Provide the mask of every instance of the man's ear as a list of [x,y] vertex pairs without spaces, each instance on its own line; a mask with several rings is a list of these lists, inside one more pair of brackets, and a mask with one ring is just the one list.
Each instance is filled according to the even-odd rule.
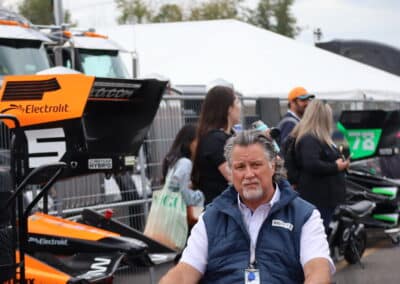
[[232,176],[233,178],[232,171],[232,167],[227,164],[226,167],[227,173],[230,178],[231,182],[232,180]]
[[275,172],[276,167],[276,163],[274,158],[273,160],[269,162],[270,168]]

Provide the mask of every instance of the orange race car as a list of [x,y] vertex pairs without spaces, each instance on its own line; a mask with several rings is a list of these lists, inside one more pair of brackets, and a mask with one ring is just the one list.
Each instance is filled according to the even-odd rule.
[[[0,193],[2,201],[0,205],[0,282],[43,283],[112,283],[112,276],[120,262],[144,265],[152,265],[148,252],[148,245],[140,240],[91,226],[40,213],[29,215],[32,208],[58,178],[65,178],[97,172],[118,173],[131,169],[135,163],[135,157],[152,122],[168,82],[153,79],[137,80],[98,78],[81,74],[71,74],[57,75],[5,76],[0,93],[0,117],[12,131],[10,158],[11,162],[10,175],[15,182],[14,191],[9,190]],[[25,209],[22,205],[22,195],[25,185],[36,184],[41,186],[41,193]],[[18,238],[17,250],[12,249],[17,234]],[[15,204],[17,209],[17,218],[13,213]]]

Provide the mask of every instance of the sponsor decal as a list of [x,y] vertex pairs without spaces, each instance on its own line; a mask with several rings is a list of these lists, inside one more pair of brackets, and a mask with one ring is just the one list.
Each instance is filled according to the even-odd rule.
[[[50,92],[59,90],[60,86],[56,78],[50,78],[50,79],[34,81],[15,81],[7,82],[5,88],[1,101],[38,101],[42,100],[45,92]],[[59,104],[53,105],[43,104],[45,105],[28,104],[24,105],[20,104],[11,104],[5,108],[0,110],[0,113],[6,113],[12,110],[18,110],[26,114],[30,114],[35,113],[39,114],[56,112],[69,112],[69,104]]]
[[66,239],[47,238],[41,237],[34,237],[30,236],[28,240],[29,243],[33,243],[39,245],[59,246],[68,246],[68,240]]
[[52,113],[65,112],[63,113],[69,112],[69,110],[70,106],[68,104],[48,105],[47,104],[38,106],[38,105],[31,104],[25,105],[26,106],[20,105],[10,104],[9,107],[4,109],[0,111],[1,113],[5,113],[12,110],[18,110],[23,113],[28,114],[37,114]]
[[272,226],[279,227],[287,229],[291,231],[293,230],[293,224],[284,222],[284,221],[278,219],[274,219],[273,221],[272,219]]
[[124,101],[129,100],[142,85],[142,84],[138,83],[122,82],[118,82],[114,80],[113,82],[104,81],[104,79],[96,79],[92,88],[89,96],[89,100],[120,100]]
[[78,278],[89,279],[102,276],[103,276],[106,274],[108,266],[111,262],[111,259],[107,258],[100,257],[96,257],[95,259],[94,257],[94,263],[90,266],[90,270],[88,271],[84,274],[80,276]]
[[110,158],[102,158],[100,159],[89,159],[88,162],[88,168],[93,170],[106,169],[112,169],[112,159]]
[[65,133],[63,128],[49,128],[47,129],[25,130],[25,134],[27,138],[29,161],[29,168],[35,168],[45,164],[52,163],[60,161],[66,152],[66,146]]
[[4,109],[1,110],[0,113],[5,113],[9,111],[16,110],[21,111],[19,112],[24,112],[24,107],[22,105],[10,104],[9,106]]
[[342,132],[349,144],[349,148],[351,155],[353,159],[358,159],[367,157],[372,156],[375,152],[378,146],[382,133],[382,129],[347,129],[338,121],[337,126],[340,132]]
[[[94,77],[81,74],[65,74],[61,75],[27,75],[5,76],[2,88],[0,90],[0,113],[4,113],[16,116],[22,127],[27,126],[81,117],[94,81]],[[11,121],[5,121],[8,127],[13,128],[15,124]]]

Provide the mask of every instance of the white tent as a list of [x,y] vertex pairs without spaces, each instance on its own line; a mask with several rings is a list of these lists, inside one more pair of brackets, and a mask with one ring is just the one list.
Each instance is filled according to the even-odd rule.
[[299,85],[303,86],[322,97],[341,99],[350,99],[371,98],[379,100],[400,100],[400,77],[391,74],[326,51],[236,20],[217,20],[211,21],[186,22],[136,25],[125,25],[99,30],[129,50],[134,50],[138,53],[140,74],[144,75],[157,73],[169,78],[174,85],[194,85],[205,84],[217,78],[222,78],[233,83],[236,89],[246,96],[269,96],[285,98],[290,89]]

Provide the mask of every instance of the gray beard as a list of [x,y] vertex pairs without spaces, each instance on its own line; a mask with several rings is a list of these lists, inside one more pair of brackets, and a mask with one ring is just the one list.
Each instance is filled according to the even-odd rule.
[[243,188],[243,195],[244,199],[251,201],[253,201],[261,199],[263,197],[264,193],[261,187],[256,188],[258,189],[245,190],[247,189]]

